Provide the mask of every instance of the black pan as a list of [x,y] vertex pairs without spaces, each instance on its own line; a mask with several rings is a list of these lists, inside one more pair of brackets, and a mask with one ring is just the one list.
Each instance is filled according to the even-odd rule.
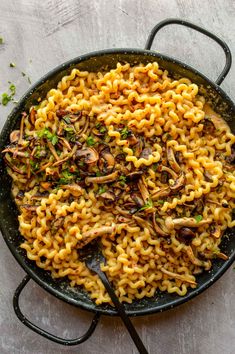
[[[29,109],[31,105],[35,104],[38,98],[44,98],[48,90],[56,86],[59,80],[74,68],[91,71],[98,71],[103,67],[114,68],[118,62],[136,64],[157,61],[162,69],[167,69],[173,77],[187,77],[199,85],[201,92],[214,102],[214,109],[223,116],[235,134],[235,105],[223,90],[219,86],[227,74],[231,66],[231,54],[227,45],[216,36],[202,28],[188,22],[176,19],[168,19],[155,26],[148,39],[145,49],[114,49],[95,52],[80,56],[55,68],[36,83],[21,99],[9,116],[0,135],[0,151],[9,143],[9,134],[19,123],[21,112]],[[52,279],[50,273],[38,268],[35,263],[27,259],[25,252],[19,246],[23,240],[18,231],[17,211],[15,205],[10,196],[10,182],[2,158],[0,158],[0,226],[4,239],[13,255],[26,272],[27,275],[17,289],[14,298],[14,307],[16,314],[23,323],[38,333],[56,342],[66,345],[75,345],[84,341],[93,333],[101,314],[108,315],[116,315],[115,310],[109,305],[96,306],[90,299],[88,294],[80,288],[71,289],[68,282],[64,280]],[[22,290],[31,278],[51,294],[68,303],[95,313],[90,328],[82,337],[72,340],[66,340],[55,336],[37,327],[24,317],[19,307],[19,297]],[[168,24],[177,24],[187,26],[208,36],[216,41],[224,50],[226,58],[226,65],[215,83],[193,68],[175,59],[150,50],[154,38],[159,29]],[[227,231],[221,246],[222,251],[230,257],[227,261],[215,260],[211,270],[198,276],[198,288],[189,290],[185,297],[166,293],[158,293],[152,298],[147,298],[125,305],[126,312],[130,316],[146,315],[170,309],[185,302],[199,294],[215,282],[229,267],[235,259],[235,229]]]

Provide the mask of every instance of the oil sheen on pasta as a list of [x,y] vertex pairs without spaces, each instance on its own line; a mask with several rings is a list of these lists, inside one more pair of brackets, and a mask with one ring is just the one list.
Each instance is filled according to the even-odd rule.
[[8,173],[13,178],[12,191],[19,210],[19,230],[25,241],[21,245],[29,259],[35,261],[38,267],[49,270],[54,278],[68,277],[72,287],[83,286],[97,304],[110,303],[110,299],[98,277],[89,271],[79,257],[80,249],[96,238],[100,244],[107,263],[101,266],[112,283],[121,301],[130,303],[134,300],[153,296],[157,290],[185,295],[188,289],[197,287],[196,275],[210,269],[214,258],[219,257],[226,260],[227,256],[221,252],[219,247],[225,229],[235,226],[232,216],[235,194],[234,149],[235,137],[228,126],[210,107],[198,93],[198,86],[185,77],[175,81],[155,63],[135,66],[117,64],[116,69],[95,73],[73,69],[69,75],[62,78],[57,87],[49,91],[45,99],[27,113],[23,112],[19,129],[10,134],[11,144],[3,151]]

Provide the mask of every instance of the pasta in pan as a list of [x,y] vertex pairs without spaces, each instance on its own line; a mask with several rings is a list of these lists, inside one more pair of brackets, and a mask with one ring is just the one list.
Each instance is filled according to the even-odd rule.
[[95,73],[73,69],[69,75],[62,78],[57,87],[48,92],[46,99],[31,108],[29,113],[23,112],[19,130],[13,131],[10,137],[11,144],[3,150],[8,173],[12,178],[12,192],[19,209],[19,230],[25,241],[20,245],[26,252],[29,259],[35,261],[37,266],[51,272],[54,278],[68,277],[71,286],[83,286],[97,304],[112,302],[100,279],[90,271],[80,257],[80,250],[95,239],[100,243],[106,260],[102,267],[113,285],[120,301],[131,303],[135,299],[153,296],[157,290],[185,295],[188,289],[197,287],[196,275],[211,268],[213,259],[217,257],[227,260],[227,256],[221,252],[219,247],[225,230],[235,226],[232,214],[235,204],[235,174],[233,165],[235,137],[228,126],[220,116],[214,112],[203,96],[198,93],[198,86],[186,78],[175,80],[155,62],[144,65],[117,64],[116,69]]

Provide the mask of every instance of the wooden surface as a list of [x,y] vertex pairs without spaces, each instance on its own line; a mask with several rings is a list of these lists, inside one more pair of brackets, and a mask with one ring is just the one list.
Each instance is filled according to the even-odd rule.
[[[117,47],[134,47],[143,48],[149,32],[156,23],[168,17],[179,17],[190,20],[209,29],[225,39],[235,55],[235,0],[111,0],[0,0],[0,34],[4,39],[4,44],[0,46],[0,93],[5,92],[8,86],[8,81],[12,81],[17,87],[16,99],[20,97],[29,86],[27,76],[34,82],[55,66],[78,55],[95,50]],[[151,354],[233,354],[235,349],[235,271],[232,267],[221,279],[204,293],[188,303],[165,313],[134,319],[133,321]],[[89,341],[75,348],[68,348],[52,343],[29,330],[17,320],[12,307],[12,297],[16,287],[25,274],[16,262],[1,237],[0,239],[0,353],[41,354],[77,353],[88,354],[107,354],[136,353],[135,348],[120,320],[115,318],[102,318],[97,330]],[[48,294],[31,281],[23,294],[21,304],[25,312],[34,322],[58,335],[71,338],[82,334],[88,326],[91,315],[57,300]],[[220,48],[210,40],[197,33],[177,26],[162,30],[154,44],[154,49],[176,57],[194,66],[214,80],[224,65],[224,56]],[[235,65],[221,87],[235,100]],[[1,127],[14,104],[10,104],[6,107],[0,106],[0,125]],[[16,68],[9,68],[10,62],[16,62]],[[27,74],[24,78],[21,71]]]

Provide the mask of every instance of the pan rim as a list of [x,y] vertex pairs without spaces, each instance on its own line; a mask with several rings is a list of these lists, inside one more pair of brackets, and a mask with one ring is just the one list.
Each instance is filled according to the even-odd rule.
[[[37,89],[40,85],[49,80],[55,75],[64,70],[68,69],[72,66],[93,58],[107,55],[118,54],[131,54],[136,55],[151,56],[173,63],[179,65],[180,67],[192,72],[206,81],[211,87],[215,89],[222,98],[228,102],[230,107],[235,111],[235,105],[223,89],[205,75],[189,65],[184,63],[179,60],[161,53],[150,50],[130,48],[118,48],[114,49],[106,49],[92,52],[76,57],[57,66],[44,75],[31,86],[24,94],[9,115],[4,125],[0,134],[0,145],[5,143],[7,130],[12,119],[19,110],[19,109]],[[0,229],[7,245],[13,255],[19,264],[32,279],[40,286],[54,296],[67,303],[91,312],[97,312],[104,315],[117,315],[116,311],[99,306],[93,305],[93,306],[80,300],[76,300],[62,293],[40,278],[29,265],[25,263],[24,259],[9,240],[8,230],[4,228],[3,220],[0,219]],[[211,278],[197,288],[192,290],[183,297],[174,299],[168,303],[159,305],[149,308],[144,308],[137,311],[127,309],[126,311],[129,316],[139,316],[151,314],[164,311],[175,307],[190,300],[204,291],[217,281],[231,265],[235,259],[235,250],[234,250],[227,261],[225,261],[222,265]]]

